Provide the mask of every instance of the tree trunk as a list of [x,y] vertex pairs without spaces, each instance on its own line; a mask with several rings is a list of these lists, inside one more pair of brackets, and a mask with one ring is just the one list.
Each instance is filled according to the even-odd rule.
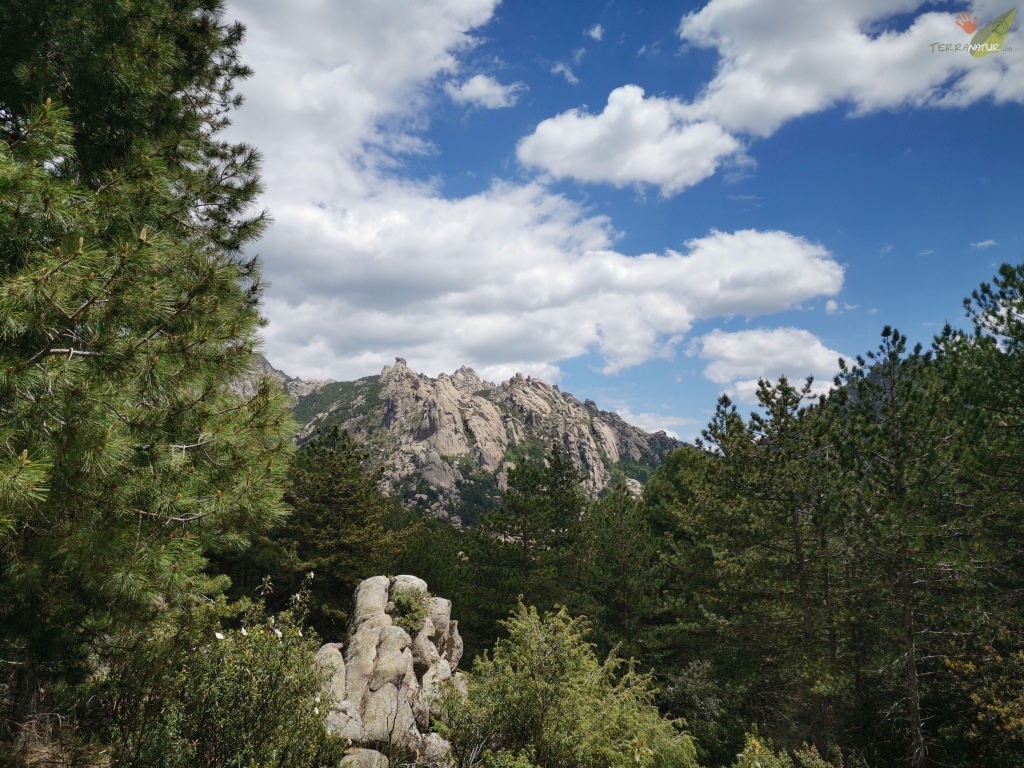
[[908,545],[901,536],[900,549],[901,582],[900,588],[902,607],[907,679],[908,710],[911,732],[912,746],[911,765],[915,768],[921,768],[925,764],[926,752],[924,741],[920,703],[919,678],[916,661],[916,631],[912,600],[912,575],[910,567]]

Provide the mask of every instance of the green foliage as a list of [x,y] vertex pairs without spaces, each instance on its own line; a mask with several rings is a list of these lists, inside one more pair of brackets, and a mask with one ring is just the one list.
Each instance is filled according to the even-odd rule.
[[[878,349],[840,374],[843,388],[835,399],[837,417],[833,426],[839,479],[852,501],[846,521],[852,536],[850,557],[857,565],[847,589],[856,620],[851,647],[874,693],[859,702],[862,713],[875,709],[876,722],[883,723],[882,711],[909,737],[912,766],[926,765],[931,740],[928,688],[946,654],[959,654],[963,638],[985,629],[993,604],[985,572],[993,565],[983,545],[992,498],[977,491],[973,467],[974,450],[983,441],[984,420],[962,406],[960,380],[963,370],[956,358],[922,351],[920,344],[908,352],[906,337],[887,327]],[[909,746],[883,725],[873,738],[882,756],[887,743],[893,754],[905,753]]]
[[395,624],[403,629],[413,638],[423,627],[424,621],[429,614],[429,595],[420,592],[413,588],[401,588],[394,591],[391,598],[394,603],[396,614],[393,618]]
[[654,695],[650,679],[613,656],[601,665],[587,641],[587,621],[570,618],[565,610],[540,616],[536,610],[521,605],[505,623],[508,637],[497,642],[492,654],[478,657],[467,680],[465,697],[456,684],[449,686],[442,701],[442,722],[459,766],[536,766],[540,768],[596,768],[631,765],[676,767],[697,766],[692,740],[679,730],[679,723],[663,719],[651,702]]
[[[822,754],[837,747],[846,759],[882,766],[941,764],[971,766],[971,755],[986,755],[985,764],[1000,765],[1013,751],[999,745],[998,729],[964,725],[973,717],[979,725],[1013,709],[1014,654],[1021,648],[1010,641],[995,655],[989,639],[1005,625],[1019,627],[1020,508],[1007,459],[1021,452],[1006,425],[1013,407],[996,406],[994,384],[1020,361],[989,357],[1012,354],[1013,340],[970,339],[947,331],[928,353],[888,327],[877,350],[843,368],[832,396],[816,402],[783,381],[759,386],[760,411],[744,419],[723,399],[705,435],[709,453],[675,452],[644,491],[650,521],[666,534],[663,554],[668,571],[661,613],[651,616],[652,659],[668,686],[661,703],[693,725],[704,761],[722,763],[741,746],[736,737],[751,722],[791,756],[775,755],[785,766],[807,740]],[[1001,318],[1019,297],[1014,271],[1004,269],[996,289],[981,293],[979,316]]]
[[520,550],[526,564],[524,594],[526,601],[546,609],[565,603],[571,588],[571,545],[579,522],[589,502],[581,487],[582,478],[566,456],[553,444],[544,461],[525,461],[508,473],[508,489],[498,510],[484,519],[482,527],[486,532],[503,537]]
[[747,734],[744,750],[738,756],[732,768],[841,768],[841,764],[834,764],[823,759],[815,748],[805,745],[801,748],[794,751],[792,756],[783,751],[773,751],[771,741],[766,742],[755,735]]
[[608,470],[609,486],[613,487],[630,479],[634,479],[642,483],[646,483],[656,467],[654,465],[634,460],[624,456],[617,462],[612,462],[605,456],[601,456]]
[[241,594],[249,594],[269,575],[275,591],[266,596],[271,605],[283,604],[302,586],[309,572],[315,574],[310,589],[309,623],[325,638],[344,638],[350,604],[355,587],[366,577],[391,570],[401,544],[401,534],[395,529],[396,505],[379,490],[380,471],[368,471],[366,455],[351,437],[334,426],[327,432],[320,431],[294,456],[287,473],[284,500],[294,510],[282,523],[259,540],[250,553],[222,558],[218,564],[227,569]]
[[248,211],[260,188],[256,151],[219,140],[227,112],[238,103],[232,86],[249,71],[236,60],[242,29],[223,23],[221,0],[142,0],[130,3],[89,0],[31,1],[0,6],[0,560],[0,649],[14,699],[0,730],[21,718],[45,678],[72,680],[87,673],[104,644],[153,620],[161,608],[219,592],[226,581],[204,575],[208,553],[240,548],[284,513],[280,490],[294,428],[279,390],[265,382],[247,400],[229,393],[228,382],[251,368],[259,327],[260,265],[240,253],[263,230],[263,216]]
[[811,382],[796,390],[783,378],[775,386],[762,381],[758,393],[762,411],[744,420],[724,397],[703,437],[710,445],[708,452],[678,450],[655,476],[645,494],[655,523],[669,534],[664,555],[669,574],[663,590],[676,596],[670,607],[676,621],[655,631],[651,641],[666,662],[659,667],[669,684],[663,703],[695,725],[703,738],[699,742],[703,759],[722,761],[737,749],[738,726],[755,722],[786,742],[811,737],[822,750],[838,733],[837,715],[827,691],[837,672],[833,645],[836,616],[830,611],[836,543],[832,527],[835,501],[822,465],[826,454],[819,406],[808,402]]
[[327,735],[322,712],[329,708],[323,672],[314,659],[318,643],[314,634],[303,635],[300,625],[288,610],[270,620],[251,608],[238,629],[221,629],[217,611],[195,603],[186,607],[153,634],[141,637],[115,657],[100,688],[101,715],[107,728],[112,765],[118,768],[221,768],[228,765],[249,768],[316,768],[339,761],[344,746]]
[[624,486],[618,486],[602,498],[589,504],[575,527],[568,560],[567,580],[571,579],[573,591],[565,597],[572,612],[586,615],[591,620],[595,639],[603,651],[616,647],[624,654],[639,657],[649,650],[640,630],[645,620],[658,611],[659,589],[665,579],[659,558],[658,541],[650,527],[642,500],[634,497]]
[[299,398],[292,409],[293,419],[302,424],[306,424],[329,407],[339,402],[344,402],[344,406],[331,412],[326,422],[321,424],[322,429],[329,432],[334,423],[341,424],[351,419],[364,416],[382,405],[380,397],[381,386],[379,376],[371,376],[352,382],[334,382],[327,385]]
[[49,104],[34,111],[22,122],[23,140],[0,147],[0,392],[0,430],[6,439],[0,454],[0,486],[8,490],[0,504],[4,569],[0,582],[8,599],[1,610],[1,643],[47,657],[74,655],[83,640],[144,618],[158,598],[174,599],[213,588],[201,574],[204,552],[243,545],[251,533],[283,515],[279,492],[292,428],[280,394],[265,383],[249,401],[229,394],[223,385],[250,365],[258,324],[256,266],[213,251],[200,240],[182,239],[159,221],[118,221],[139,194],[166,181],[117,176],[101,192],[91,192],[66,175],[47,171],[47,163],[72,163],[65,109]]
[[[243,32],[241,25],[223,23],[223,0],[138,0],[128,3],[99,0],[29,0],[0,6],[0,141],[13,146],[30,140],[29,106],[47,98],[66,106],[70,127],[67,151],[62,150],[52,168],[91,191],[107,189],[112,182],[131,195],[130,205],[124,194],[102,197],[107,232],[136,235],[147,224],[151,231],[174,231],[178,238],[233,253],[256,237],[264,224],[262,215],[247,217],[244,213],[259,192],[258,155],[250,146],[225,142],[219,137],[232,109],[242,103],[233,86],[252,72],[237,59]],[[86,237],[87,247],[98,247]]]

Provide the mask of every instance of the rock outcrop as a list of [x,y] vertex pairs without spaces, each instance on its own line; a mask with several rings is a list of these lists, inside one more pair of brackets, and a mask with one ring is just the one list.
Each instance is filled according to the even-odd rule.
[[253,368],[249,373],[232,381],[230,387],[232,391],[244,397],[251,397],[256,393],[259,381],[262,377],[268,377],[279,382],[282,387],[294,403],[300,398],[313,392],[332,382],[331,380],[303,380],[299,378],[290,376],[272,366],[263,356],[259,355]]
[[429,595],[427,584],[414,576],[402,575],[394,577],[378,576],[363,581],[355,592],[355,608],[349,621],[349,638],[344,644],[328,643],[321,647],[316,657],[328,675],[328,687],[333,699],[325,718],[329,731],[355,744],[340,765],[350,768],[388,768],[386,753],[415,755],[419,766],[446,766],[449,746],[439,735],[430,731],[431,716],[436,716],[441,684],[452,677],[463,652],[457,622],[451,619],[451,601]]
[[306,424],[299,436],[300,443],[314,434],[317,428],[337,424],[362,442],[384,469],[382,484],[386,491],[419,503],[436,516],[449,519],[459,511],[471,485],[477,498],[485,487],[498,494],[509,469],[525,455],[543,455],[552,444],[557,445],[583,475],[585,488],[596,494],[611,483],[633,478],[636,471],[654,469],[668,451],[683,444],[662,432],[651,434],[629,424],[616,414],[598,409],[593,401],[580,402],[577,398],[539,380],[519,374],[498,385],[484,381],[469,367],[433,378],[411,371],[405,360],[398,358],[393,366],[385,366],[379,376],[326,386],[297,401],[296,416]]

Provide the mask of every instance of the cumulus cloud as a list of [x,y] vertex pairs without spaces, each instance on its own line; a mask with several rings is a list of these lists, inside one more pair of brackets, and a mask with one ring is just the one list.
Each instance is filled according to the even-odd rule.
[[[459,82],[459,56],[475,44],[474,31],[489,19],[497,0],[407,0],[384,4],[346,4],[343,11],[309,0],[285,7],[269,0],[250,0],[229,9],[250,29],[244,56],[258,72],[243,88],[248,99],[231,136],[254,143],[265,152],[266,203],[276,222],[259,246],[270,286],[265,300],[267,353],[281,369],[305,377],[351,378],[375,372],[398,355],[429,374],[471,364],[484,376],[498,380],[518,371],[558,381],[558,362],[596,350],[609,373],[672,354],[697,320],[731,315],[754,316],[781,311],[816,297],[836,295],[843,283],[843,269],[825,247],[782,231],[712,232],[686,242],[685,248],[633,256],[614,250],[619,236],[607,219],[537,183],[496,182],[479,194],[449,200],[430,182],[411,181],[394,172],[404,153],[433,151],[420,137],[439,80]],[[675,159],[683,142],[706,146],[707,140],[675,124],[675,103],[626,91],[635,111],[621,122],[636,131],[642,148],[629,166],[637,179],[651,166],[642,151],[662,152],[678,173],[652,181],[668,189],[706,172]],[[614,138],[624,127],[600,114],[597,127]]]
[[497,379],[518,371],[558,381],[556,362],[597,350],[608,373],[672,354],[695,320],[730,315],[759,315],[782,311],[815,296],[834,294],[842,285],[843,271],[826,248],[784,232],[714,232],[686,243],[686,251],[628,257],[612,249],[615,236],[608,221],[537,185],[497,184],[483,194],[447,201],[415,188],[389,189],[387,194],[351,204],[344,212],[312,209],[288,217],[272,233],[269,246],[304,253],[303,260],[270,272],[275,289],[266,309],[276,319],[267,330],[267,343],[285,354],[276,358],[286,370],[307,371],[311,360],[347,376],[380,366],[399,354],[420,370],[436,372],[466,363]]
[[[906,106],[964,107],[988,97],[998,102],[1024,102],[1024,58],[1016,55],[991,55],[977,59],[963,52],[933,50],[933,42],[964,42],[953,13],[930,11],[918,15],[907,29],[897,32],[886,24],[896,14],[913,12],[927,4],[919,0],[859,0],[855,2],[825,3],[814,0],[794,0],[782,8],[772,0],[711,0],[702,8],[683,17],[678,33],[687,44],[717,49],[720,56],[718,72],[686,114],[693,120],[711,120],[729,131],[768,137],[788,120],[847,103],[855,115]],[[984,18],[992,18],[1006,10],[993,0],[975,2],[972,9]]]
[[997,241],[991,239],[987,239],[982,241],[973,243],[971,245],[972,248],[981,250],[989,248],[998,245]]
[[[933,42],[963,42],[953,13],[931,11],[919,14],[905,31],[892,30],[887,24],[896,14],[913,12],[927,4],[919,0],[861,0],[839,3],[796,0],[781,9],[775,0],[711,0],[704,7],[683,17],[678,32],[685,44],[716,49],[720,57],[717,73],[693,102],[653,97],[647,99],[639,86],[627,85],[611,91],[605,111],[594,116],[581,107],[545,120],[518,146],[519,161],[552,177],[615,185],[654,184],[668,197],[712,176],[727,158],[745,164],[740,137],[768,137],[788,121],[840,105],[849,105],[852,116],[901,107],[965,107],[987,97],[997,102],[1024,102],[1024,56],[991,55],[977,59],[963,52],[938,50]],[[973,10],[989,19],[1004,11],[992,0],[979,0]],[[572,82],[579,82],[565,64],[554,68]]]
[[461,83],[450,82],[445,85],[445,90],[455,103],[472,105],[490,109],[508,108],[514,105],[518,99],[519,95],[526,87],[521,83],[515,83],[507,86],[488,76],[478,74]]
[[609,182],[619,187],[647,183],[659,186],[665,196],[677,193],[712,175],[724,159],[741,151],[740,142],[711,122],[687,122],[685,105],[676,100],[645,96],[643,89],[635,85],[627,85],[612,91],[604,110],[596,116],[577,108],[541,122],[532,134],[520,141],[516,154],[523,164],[538,168],[554,178],[569,177],[588,182]]
[[804,329],[788,327],[772,329],[761,328],[736,332],[727,332],[717,329],[695,341],[694,348],[699,350],[699,358],[709,361],[703,373],[710,380],[725,387],[725,393],[742,403],[755,404],[759,378],[777,382],[779,377],[786,376],[794,386],[799,386],[809,375],[815,378],[813,388],[815,393],[827,392],[838,369],[840,353],[826,347],[818,337]]
[[604,29],[601,24],[596,24],[585,31],[585,35],[597,41],[601,41],[603,39]]

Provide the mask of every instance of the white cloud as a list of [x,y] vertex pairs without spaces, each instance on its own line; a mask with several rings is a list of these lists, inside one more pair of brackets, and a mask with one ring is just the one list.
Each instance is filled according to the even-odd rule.
[[[929,5],[921,0],[858,0],[833,4],[819,0],[794,0],[781,9],[776,0],[711,0],[704,7],[683,17],[678,31],[685,44],[718,49],[720,59],[717,73],[693,102],[645,96],[636,84],[612,90],[603,113],[594,116],[581,107],[545,120],[517,147],[520,161],[552,177],[615,185],[654,184],[669,197],[714,174],[726,159],[732,168],[746,168],[752,161],[743,154],[739,135],[767,137],[788,121],[844,104],[854,116],[901,107],[963,108],[985,98],[1000,102],[1024,102],[1024,56],[1007,53],[975,58],[963,51],[940,51],[931,44],[938,42],[964,42],[953,13],[930,11],[918,15],[907,29],[898,32],[886,26],[891,17]],[[1004,11],[992,0],[978,0],[973,11],[989,19]],[[564,63],[552,69],[575,84],[579,80]],[[1006,44],[1011,48],[1020,31],[1012,30]]]
[[676,439],[693,440],[698,436],[703,425],[696,419],[649,412],[633,413],[628,406],[622,403],[613,403],[610,407],[625,421],[650,433],[661,431]]
[[579,78],[574,73],[569,66],[564,63],[560,62],[551,67],[551,73],[562,75],[569,84],[576,85],[580,83]]
[[[720,54],[719,71],[687,113],[691,120],[712,120],[727,130],[768,137],[786,121],[840,104],[849,104],[854,115],[907,106],[965,107],[987,97],[999,102],[1024,101],[1024,56],[997,54],[976,59],[964,52],[932,50],[933,42],[965,42],[952,12],[921,13],[905,31],[894,31],[885,25],[890,17],[928,5],[920,0],[862,0],[831,3],[818,0],[792,0],[782,9],[775,0],[712,0],[700,10],[683,16],[678,34],[687,44],[716,48]],[[993,0],[973,3],[973,10],[984,18],[991,18],[1006,10]]]
[[603,39],[604,29],[601,24],[597,24],[586,30],[585,35],[597,41],[601,41]]
[[[485,192],[458,199],[443,198],[436,185],[403,180],[393,172],[403,153],[433,151],[420,137],[439,80],[458,78],[459,54],[474,46],[474,30],[489,19],[497,0],[400,0],[386,4],[346,4],[343,10],[309,0],[285,7],[269,0],[249,0],[228,10],[248,25],[249,37],[242,55],[258,72],[243,88],[248,100],[230,136],[259,145],[265,156],[266,203],[276,221],[258,247],[270,285],[263,309],[271,321],[265,332],[268,357],[293,376],[348,378],[374,373],[399,354],[417,369],[432,374],[468,363],[489,379],[502,379],[517,370],[557,382],[559,361],[597,350],[609,372],[672,354],[697,319],[770,314],[820,296],[835,295],[843,284],[843,269],[824,247],[786,232],[745,230],[731,233],[714,231],[686,243],[685,250],[630,256],[613,250],[618,237],[609,220],[537,184],[493,183]],[[651,131],[647,125],[675,112],[674,101],[641,98],[632,118],[646,152],[665,151],[679,174],[701,175],[673,159],[682,130]],[[654,181],[670,189],[678,177]],[[645,168],[646,159],[636,156],[633,168]]]
[[827,314],[837,314],[840,310],[839,305],[834,299],[829,299],[825,305],[825,310]]
[[459,200],[443,200],[417,188],[388,189],[386,194],[351,204],[344,212],[309,208],[285,215],[266,245],[303,254],[302,260],[268,270],[275,290],[266,307],[274,320],[266,334],[277,366],[304,376],[326,374],[308,369],[313,359],[336,378],[363,374],[401,354],[418,370],[435,372],[466,364],[499,379],[517,370],[557,381],[557,362],[597,349],[609,373],[671,354],[695,320],[736,314],[757,315],[782,311],[812,297],[838,292],[844,272],[824,248],[784,232],[715,232],[687,243],[687,251],[629,257],[610,249],[615,235],[607,221],[536,185],[524,187],[497,184],[485,193]]
[[991,239],[987,239],[982,241],[973,243],[971,245],[972,248],[981,250],[982,249],[986,249],[998,245],[997,241]]
[[234,0],[228,10],[228,17],[240,19],[248,29],[242,57],[257,71],[254,78],[240,86],[247,105],[235,115],[236,133],[265,151],[265,180],[272,195],[288,182],[301,180],[300,188],[306,189],[312,177],[321,187],[325,179],[347,181],[362,186],[352,172],[352,158],[359,157],[359,167],[380,162],[396,151],[423,151],[426,147],[414,134],[427,98],[427,85],[436,75],[458,70],[457,54],[476,45],[472,30],[488,21],[499,0],[397,0],[387,3],[323,3],[316,0],[299,0],[286,4],[271,0]]
[[478,74],[460,84],[451,81],[445,85],[445,90],[455,103],[462,104],[469,104],[490,109],[496,109],[510,107],[515,104],[521,91],[526,87],[521,83],[516,83],[506,86],[501,84],[496,80],[488,76]]
[[816,394],[827,392],[838,369],[840,353],[826,347],[818,337],[806,330],[788,327],[773,329],[762,328],[737,332],[725,332],[717,329],[695,341],[694,348],[699,348],[699,356],[708,362],[703,374],[713,382],[726,386],[725,391],[733,398],[752,405],[758,401],[756,395],[759,378],[775,382],[784,375],[798,388],[809,375],[815,378],[813,389]]
[[601,114],[594,115],[581,110],[572,110],[541,122],[532,134],[519,143],[516,156],[527,166],[537,167],[554,178],[569,177],[588,182],[609,182],[619,187],[646,183],[658,185],[665,196],[677,193],[712,175],[723,159],[741,152],[741,143],[711,122],[687,122],[684,118],[685,107],[680,101],[655,97],[645,98],[643,89],[634,84],[615,89],[609,96],[607,105]]

